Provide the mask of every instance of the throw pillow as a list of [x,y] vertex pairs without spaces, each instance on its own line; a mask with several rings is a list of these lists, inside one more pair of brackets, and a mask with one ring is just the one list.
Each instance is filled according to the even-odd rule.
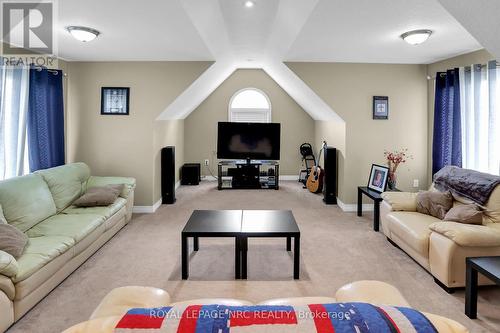
[[94,187],[87,189],[86,193],[74,202],[73,205],[80,207],[84,207],[107,206],[113,204],[121,193],[123,189],[124,184],[119,184],[117,185],[108,185],[100,187]]
[[0,224],[6,224],[8,223],[3,213],[3,210],[1,204],[0,207]]
[[15,227],[11,225],[7,224],[0,224],[0,250],[5,252],[11,255],[15,258],[19,258],[22,254],[26,245],[28,242],[28,238],[25,234]]
[[417,198],[417,206],[416,208],[417,212],[433,216],[439,219],[443,220],[447,212],[452,208],[453,204],[453,197],[451,192],[428,191],[423,191],[418,193]]
[[446,214],[444,218],[445,221],[451,221],[460,223],[471,224],[482,224],[483,217],[483,213],[477,205],[473,204],[469,204],[465,205],[458,205],[450,209]]

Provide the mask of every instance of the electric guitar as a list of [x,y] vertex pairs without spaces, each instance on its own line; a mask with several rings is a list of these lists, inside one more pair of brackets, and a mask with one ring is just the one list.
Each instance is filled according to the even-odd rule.
[[317,193],[321,192],[323,188],[324,172],[320,166],[319,165],[319,160],[321,159],[321,155],[324,149],[327,145],[326,141],[323,141],[322,147],[321,148],[319,152],[317,160],[315,162],[315,166],[312,167],[306,183],[306,186],[309,191],[313,193]]

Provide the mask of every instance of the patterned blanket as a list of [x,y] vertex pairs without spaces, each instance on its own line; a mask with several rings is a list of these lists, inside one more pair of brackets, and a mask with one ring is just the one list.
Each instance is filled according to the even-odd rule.
[[118,323],[115,329],[115,333],[171,333],[175,332],[188,333],[240,333],[253,332],[282,333],[287,332],[306,333],[310,332],[327,333],[437,333],[436,327],[420,312],[413,309],[401,307],[377,306],[365,303],[332,303],[330,304],[313,304],[301,306],[267,306],[263,305],[249,306],[197,305],[151,308],[138,308],[129,310]]
[[496,186],[500,184],[500,176],[493,175],[472,170],[460,168],[455,166],[445,166],[434,175],[434,184],[437,189],[441,191],[450,191],[455,194],[469,199],[481,205],[485,205],[487,202],[491,193]]

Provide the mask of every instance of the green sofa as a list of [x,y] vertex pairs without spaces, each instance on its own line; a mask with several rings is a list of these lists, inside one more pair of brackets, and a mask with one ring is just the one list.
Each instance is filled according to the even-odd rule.
[[[89,167],[83,163],[73,163],[6,180],[0,182],[0,206],[6,221],[23,232],[30,238],[22,256],[16,260],[5,252],[0,251],[0,332],[4,331],[27,312],[112,237],[131,219],[134,197],[135,179],[120,177],[101,177],[91,176]],[[111,206],[80,208],[71,204],[89,188],[107,184],[125,184],[124,188],[118,199]]]

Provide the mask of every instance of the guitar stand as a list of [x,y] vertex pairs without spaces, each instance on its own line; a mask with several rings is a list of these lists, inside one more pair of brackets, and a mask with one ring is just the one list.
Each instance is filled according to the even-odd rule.
[[302,161],[304,168],[299,171],[299,177],[298,181],[303,183],[303,188],[306,188],[306,183],[312,168],[315,164],[315,158],[314,154],[312,150],[312,146],[308,143],[305,143],[301,145],[299,149],[302,156]]

